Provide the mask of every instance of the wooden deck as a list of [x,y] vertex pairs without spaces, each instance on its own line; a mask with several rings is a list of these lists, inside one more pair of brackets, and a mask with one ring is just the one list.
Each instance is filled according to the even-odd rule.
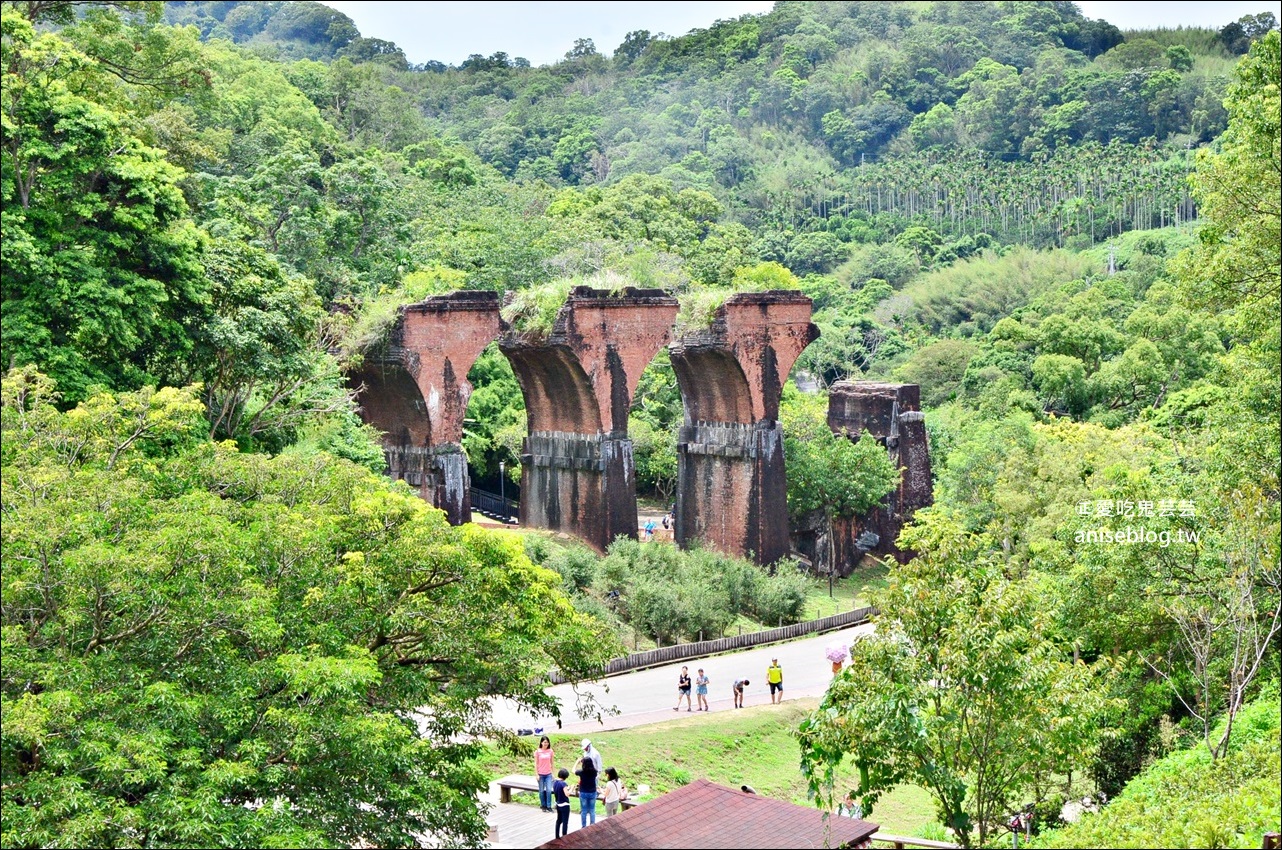
[[[512,791],[513,798],[524,797],[534,797],[536,805],[525,805],[517,802],[501,803],[499,783],[495,781],[490,783],[489,792],[482,797],[483,801],[492,804],[485,820],[491,825],[490,838],[487,846],[496,850],[506,850],[510,848],[534,848],[555,838],[555,814],[541,812],[537,805],[537,792]],[[571,832],[580,829],[580,814],[571,811],[569,826]],[[603,803],[597,802],[597,820],[602,820],[604,816]]]

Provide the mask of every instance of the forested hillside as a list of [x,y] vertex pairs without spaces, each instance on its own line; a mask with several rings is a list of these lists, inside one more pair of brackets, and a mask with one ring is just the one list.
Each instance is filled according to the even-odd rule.
[[[504,54],[411,66],[395,43],[362,37],[350,19],[318,3],[4,2],[0,40],[0,358],[4,365],[4,845],[138,843],[142,823],[155,843],[398,843],[419,828],[479,841],[466,746],[415,766],[424,738],[405,712],[429,703],[442,734],[491,732],[467,702],[488,688],[538,702],[529,683],[552,662],[582,673],[617,645],[602,636],[614,613],[593,576],[670,595],[673,574],[743,601],[717,582],[741,571],[761,608],[800,610],[798,591],[704,555],[679,563],[625,549],[598,563],[544,551],[560,578],[480,533],[451,531],[384,473],[379,437],[361,423],[344,375],[382,342],[399,306],[463,287],[513,292],[507,316],[546,324],[573,285],[664,287],[681,299],[681,322],[701,322],[732,291],[800,288],[823,335],[803,353],[782,405],[793,519],[823,508],[821,493],[865,509],[889,478],[882,452],[832,436],[825,423],[826,387],[848,377],[921,384],[937,502],[908,532],[922,558],[892,575],[881,608],[907,634],[952,631],[941,669],[897,644],[874,647],[806,739],[814,776],[861,744],[856,719],[881,749],[858,791],[870,811],[886,786],[937,777],[940,821],[961,841],[988,840],[1005,810],[1073,775],[1112,796],[1159,755],[1198,741],[1212,763],[1232,756],[1232,717],[1278,675],[1280,391],[1279,36],[1270,12],[1211,28],[1124,32],[1063,2],[796,2],[676,37],[636,31],[613,49],[580,39],[564,60],[542,68]],[[508,361],[492,346],[476,362],[464,444],[474,481],[518,486],[525,406]],[[1082,715],[1058,732],[1001,722],[1039,744],[935,758],[956,730],[912,723],[940,717],[939,688],[989,721],[1045,709],[1018,670],[1061,684]],[[629,421],[641,496],[670,500],[682,401],[665,352],[643,374]],[[307,747],[314,730],[362,743],[366,810],[329,797],[331,778],[356,776],[356,755]],[[417,598],[458,614],[438,630],[419,629]],[[533,643],[527,660],[478,664],[504,642]],[[238,807],[272,797],[289,776],[292,811]],[[1098,533],[1126,527],[1154,537],[1139,544],[1106,545]],[[173,723],[140,721],[136,706],[172,706]],[[912,598],[936,599],[938,621],[914,621]],[[946,662],[959,656],[985,674],[955,682]],[[477,599],[508,619],[469,611]]]

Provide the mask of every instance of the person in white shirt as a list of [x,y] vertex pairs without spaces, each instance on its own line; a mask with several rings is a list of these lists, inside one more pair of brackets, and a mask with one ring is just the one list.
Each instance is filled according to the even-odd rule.
[[607,817],[616,814],[619,810],[621,802],[625,797],[625,792],[615,767],[608,767],[605,772],[607,780],[602,796]]
[[598,773],[601,773],[603,769],[603,762],[599,751],[593,748],[589,739],[582,739],[582,747],[585,758],[590,758],[594,764]]

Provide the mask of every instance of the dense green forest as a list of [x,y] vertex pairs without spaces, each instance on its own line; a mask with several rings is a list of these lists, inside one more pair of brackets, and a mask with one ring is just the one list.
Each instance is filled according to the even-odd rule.
[[[818,393],[784,392],[790,512],[865,510],[886,488],[881,454],[831,435],[824,423],[827,385],[861,376],[921,384],[937,501],[906,533],[919,559],[893,571],[879,607],[902,640],[868,643],[802,736],[806,768],[821,801],[854,789],[874,821],[877,796],[902,781],[932,788],[941,821],[964,844],[993,842],[1005,813],[1027,798],[1050,799],[1067,773],[1112,797],[1162,755],[1202,749],[1160,768],[1208,795],[1217,769],[1250,786],[1278,740],[1252,719],[1243,743],[1233,720],[1254,699],[1277,699],[1280,396],[1279,37],[1271,12],[1205,29],[1122,31],[1063,2],[794,2],[673,38],[638,30],[608,53],[582,38],[560,63],[539,67],[503,54],[412,66],[394,43],[363,37],[349,18],[316,2],[4,2],[0,39],[0,359],[3,363],[3,845],[398,845],[425,829],[465,844],[483,837],[469,747],[428,744],[461,733],[506,735],[471,707],[482,692],[544,704],[534,681],[551,665],[584,676],[618,647],[607,626],[617,616],[669,638],[723,627],[739,610],[778,620],[798,616],[797,582],[707,553],[659,553],[624,544],[604,558],[452,528],[387,480],[377,435],[361,423],[344,376],[382,338],[399,305],[462,287],[515,292],[515,307],[545,318],[572,284],[668,288],[692,322],[734,290],[797,288],[811,297],[821,335],[796,366]],[[525,408],[507,360],[493,346],[476,362],[465,447],[475,481],[517,474]],[[667,502],[675,485],[680,396],[665,353],[643,375],[630,420],[641,494]],[[1242,807],[1216,845],[1254,845],[1280,818],[1277,807]],[[862,769],[859,789],[825,787],[831,764],[852,756]],[[1142,540],[1105,544],[1098,533],[1126,528]],[[600,595],[608,585],[628,592],[612,607]]]

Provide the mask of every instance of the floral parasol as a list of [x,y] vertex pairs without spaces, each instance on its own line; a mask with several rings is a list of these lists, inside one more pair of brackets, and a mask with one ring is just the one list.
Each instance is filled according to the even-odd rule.
[[842,644],[832,644],[825,648],[825,656],[833,663],[842,663],[849,657],[849,651],[846,645]]

